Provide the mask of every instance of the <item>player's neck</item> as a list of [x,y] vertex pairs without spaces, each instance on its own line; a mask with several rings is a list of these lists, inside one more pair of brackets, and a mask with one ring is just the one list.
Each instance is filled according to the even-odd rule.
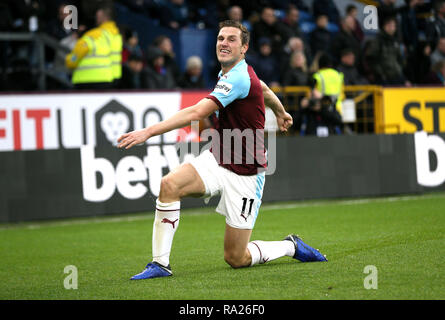
[[221,67],[222,73],[223,75],[227,73],[241,61],[245,58],[243,57],[233,63],[229,64],[226,65],[221,63]]

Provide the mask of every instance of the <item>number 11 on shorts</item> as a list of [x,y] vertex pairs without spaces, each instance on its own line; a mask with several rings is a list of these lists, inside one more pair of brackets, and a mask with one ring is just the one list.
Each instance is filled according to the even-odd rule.
[[[245,197],[242,198],[243,203],[241,212],[241,216],[246,220],[247,223],[247,217],[251,215],[252,208],[254,201],[254,199],[249,199]],[[247,203],[249,200],[249,209],[247,213],[247,216],[245,216],[246,212]]]

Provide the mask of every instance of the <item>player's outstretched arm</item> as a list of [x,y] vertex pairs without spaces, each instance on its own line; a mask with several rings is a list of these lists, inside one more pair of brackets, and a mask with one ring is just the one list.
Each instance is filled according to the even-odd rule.
[[143,129],[130,132],[124,134],[117,140],[119,148],[123,148],[128,149],[136,145],[144,142],[151,137],[163,134],[172,130],[182,128],[191,125],[191,121],[199,121],[206,118],[218,109],[218,105],[210,99],[204,98],[195,105],[181,110],[171,117],[165,120]]
[[267,107],[271,108],[275,115],[277,119],[278,126],[281,132],[285,132],[292,126],[293,122],[292,117],[285,111],[284,107],[279,99],[275,94],[264,82],[260,80],[262,88],[264,98],[264,102]]

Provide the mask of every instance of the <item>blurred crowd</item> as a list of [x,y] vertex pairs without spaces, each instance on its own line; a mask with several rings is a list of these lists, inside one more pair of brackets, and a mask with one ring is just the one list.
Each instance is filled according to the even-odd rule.
[[[445,0],[408,0],[404,1],[388,0],[379,1],[378,12],[379,30],[369,32],[358,19],[358,6],[348,5],[341,13],[332,0],[305,1],[301,0],[221,0],[215,1],[193,0],[121,0],[116,2],[164,27],[172,29],[190,28],[203,29],[217,29],[218,22],[225,19],[237,20],[246,25],[251,33],[250,47],[246,59],[254,68],[259,77],[270,86],[314,86],[314,75],[319,69],[319,58],[328,55],[333,67],[342,74],[345,85],[372,84],[404,86],[421,85],[445,85]],[[184,71],[180,71],[171,38],[161,34],[147,46],[141,46],[137,32],[128,26],[118,25],[122,40],[122,76],[117,87],[124,89],[148,89],[205,88],[202,60],[197,56],[189,57]],[[78,40],[89,30],[97,26],[95,11],[100,4],[114,2],[105,0],[3,0],[0,4],[0,31],[46,32],[69,50],[73,50]],[[14,83],[24,91],[33,86],[24,79],[13,80],[22,72],[26,73],[37,63],[36,48],[30,43],[0,41],[2,80],[2,90],[16,89]],[[47,48],[45,63],[69,82],[64,55]],[[64,22],[69,13],[64,8],[68,5],[73,5],[78,9],[79,23],[78,29],[65,29]],[[302,19],[313,23],[302,29]]]

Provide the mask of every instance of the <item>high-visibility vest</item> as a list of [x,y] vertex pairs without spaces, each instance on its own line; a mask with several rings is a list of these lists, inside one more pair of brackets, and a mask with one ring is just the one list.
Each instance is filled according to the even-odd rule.
[[123,42],[122,37],[119,31],[114,22],[108,22],[102,29],[109,40],[111,48],[110,56],[111,60],[112,67],[113,79],[120,79],[122,76],[122,56]]
[[78,66],[73,70],[72,81],[73,84],[88,83],[103,83],[112,82],[113,78],[110,55],[111,51],[111,47],[109,43],[109,39],[102,33],[99,37],[95,38],[92,37],[87,34],[81,38],[87,43],[89,49],[88,53],[80,60]]
[[343,73],[339,72],[334,69],[330,68],[325,68],[327,69],[322,69],[316,73],[313,76],[317,83],[316,88],[320,91],[322,95],[331,97],[333,101],[336,101],[336,108],[338,112],[342,113],[343,88],[344,81],[344,77]]

